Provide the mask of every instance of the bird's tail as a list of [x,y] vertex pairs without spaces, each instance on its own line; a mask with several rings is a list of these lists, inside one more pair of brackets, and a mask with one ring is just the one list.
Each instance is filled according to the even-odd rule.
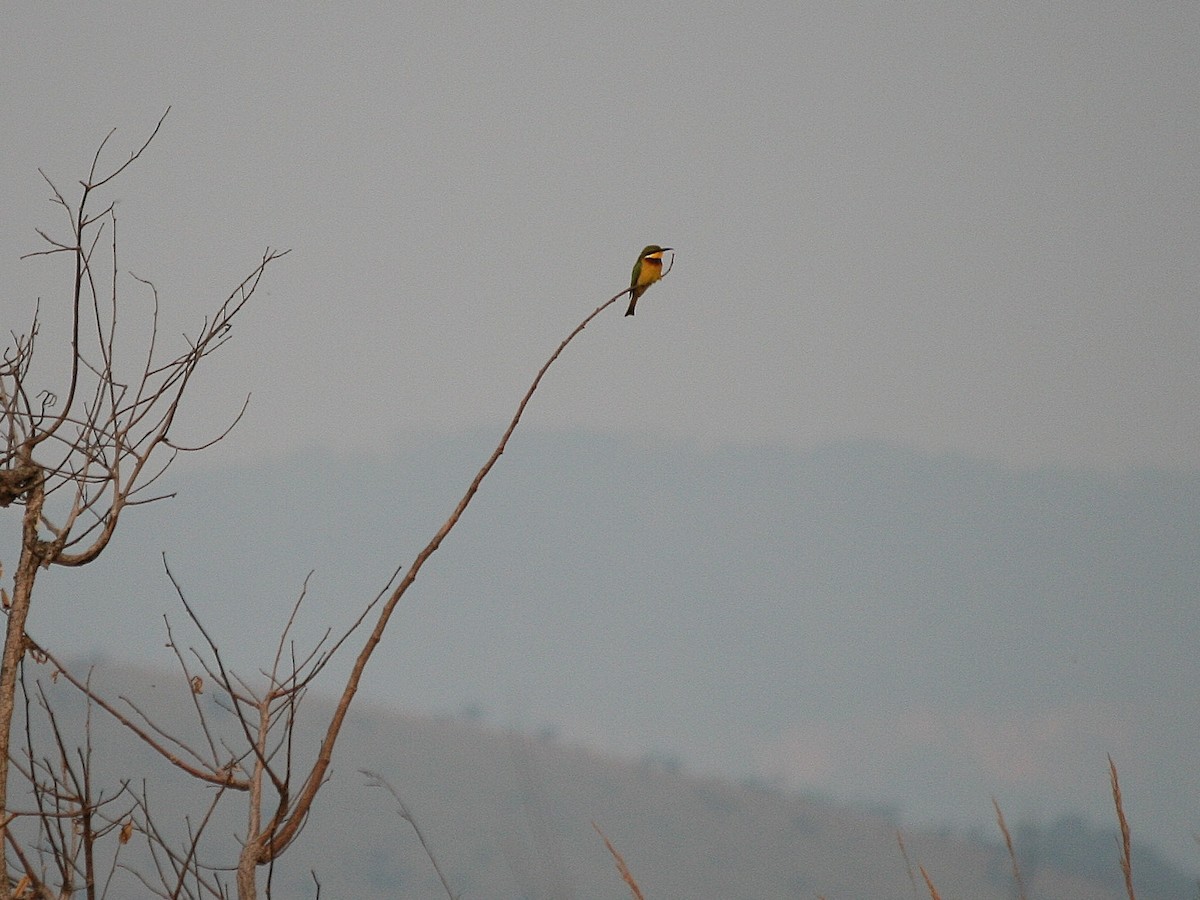
[[633,316],[635,313],[635,309],[638,298],[638,294],[635,290],[630,292],[631,297],[630,304],[624,316]]

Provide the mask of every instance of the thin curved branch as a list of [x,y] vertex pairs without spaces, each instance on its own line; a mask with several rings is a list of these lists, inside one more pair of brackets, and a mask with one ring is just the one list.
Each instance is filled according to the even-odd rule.
[[50,661],[73,687],[105,711],[167,761],[196,779],[216,785],[237,790],[247,790],[249,785],[243,780],[234,778],[231,771],[200,768],[185,761],[162,745],[150,734],[72,674],[55,656],[26,634],[26,643],[31,650]]
[[100,187],[119,176],[129,166],[140,157],[157,135],[172,107],[168,106],[158,121],[152,132],[139,149],[131,153],[130,158],[114,171],[99,181],[95,181],[95,171],[98,165],[100,155],[105,144],[116,130],[115,127],[101,143],[96,153],[86,186],[94,189]]
[[355,661],[310,773],[297,796],[294,810],[277,832],[264,832],[262,848],[257,861],[261,864],[273,860],[294,840],[307,817],[316,795],[325,781],[335,745],[366,666],[382,637],[393,612],[408,589],[416,579],[422,567],[456,525],[474,497],[479,487],[503,453],[525,410],[548,370],[571,342],[605,309],[629,293],[626,288],[599,306],[572,330],[539,370],[517,407],[515,413],[491,455],[478,472],[455,508],[427,545],[417,556],[382,608],[373,628]]
[[[128,160],[105,177],[97,181],[95,175],[103,149],[116,130],[112,130],[98,146],[87,181],[81,183],[83,191],[77,213],[73,218],[73,233],[76,243],[74,248],[50,241],[58,249],[75,251],[75,271],[72,310],[72,368],[67,396],[59,416],[47,429],[41,429],[29,438],[30,448],[34,448],[61,427],[72,409],[78,384],[80,355],[80,309],[84,282],[90,271],[89,255],[82,247],[84,229],[95,220],[87,218],[86,209],[91,192],[113,180],[142,155],[157,134],[170,110],[169,106],[149,136],[137,150],[133,152]],[[50,185],[56,196],[56,200],[69,211],[71,207],[43,171],[42,176]]]
[[367,787],[381,787],[389,792],[397,804],[399,815],[412,826],[427,857],[432,864],[438,877],[450,900],[458,900],[452,889],[425,836],[412,813],[407,807],[396,788],[382,775],[366,769],[359,769],[360,773],[368,778]]

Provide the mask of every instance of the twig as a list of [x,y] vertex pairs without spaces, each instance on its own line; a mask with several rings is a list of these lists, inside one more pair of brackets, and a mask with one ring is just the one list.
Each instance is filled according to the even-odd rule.
[[[26,634],[26,643],[33,650],[45,656],[62,674],[65,679],[78,691],[118,721],[123,726],[134,734],[146,745],[170,763],[196,779],[235,790],[244,791],[249,787],[245,781],[234,777],[231,771],[209,769],[206,763],[204,769],[190,764],[155,740],[152,736],[79,680],[51,653]],[[199,760],[199,756],[189,749],[188,753]]]
[[404,803],[398,792],[383,776],[365,769],[359,769],[360,773],[369,778],[368,787],[383,787],[392,795],[398,806],[399,815],[410,823],[426,855],[431,862],[450,900],[457,900],[434,854],[416,820]]
[[[286,823],[264,845],[259,862],[266,862],[284,850],[296,837],[322,784],[332,760],[332,753],[367,664],[382,638],[387,625],[400,600],[415,581],[422,567],[457,524],[481,485],[503,453],[524,412],[546,373],[574,338],[605,309],[629,293],[627,287],[603,303],[591,313],[564,339],[537,373],[495,449],[476,475],[454,510],[426,546],[417,556],[380,610],[374,626],[355,660],[310,773],[299,792],[292,812]],[[335,650],[345,636],[334,645]],[[358,627],[357,621],[349,631]]]
[[923,866],[919,866],[919,870],[923,878],[930,893],[931,900],[941,900],[940,896],[930,876]]
[[907,851],[901,831],[897,829],[896,836],[900,851],[905,864],[907,875],[910,881],[914,897],[914,900],[919,897],[919,892],[913,867]]

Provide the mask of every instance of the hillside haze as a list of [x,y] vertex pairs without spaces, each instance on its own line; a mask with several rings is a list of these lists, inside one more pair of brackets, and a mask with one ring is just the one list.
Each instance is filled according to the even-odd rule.
[[[1200,479],[1194,473],[1016,470],[958,457],[933,457],[874,443],[841,444],[810,451],[653,444],[581,434],[518,434],[458,528],[426,567],[366,675],[366,698],[398,709],[459,713],[545,733],[632,759],[649,753],[686,769],[889,808],[904,824],[991,828],[990,797],[997,796],[1011,820],[1045,828],[1068,813],[1096,828],[1111,822],[1105,754],[1119,763],[1135,834],[1193,870],[1199,804],[1193,774],[1200,769],[1196,601],[1200,593]],[[440,524],[490,448],[492,436],[475,433],[420,443],[377,457],[312,454],[258,467],[211,468],[176,477],[178,499],[136,512],[102,561],[80,572],[50,572],[30,632],[65,651],[164,665],[162,615],[183,618],[161,566],[160,551],[229,659],[245,672],[263,665],[309,570],[313,570],[297,634],[301,646],[348,622],[400,563],[407,564]]]
[[[602,900],[626,891],[593,822],[615,843],[647,897],[752,900],[820,896],[909,900],[924,866],[944,896],[1007,900],[1015,895],[1011,866],[995,831],[969,836],[901,829],[889,815],[845,809],[822,799],[687,774],[668,759],[617,760],[544,735],[528,736],[459,719],[404,716],[369,704],[350,715],[329,781],[304,831],[271,875],[274,896],[320,897],[438,898],[446,895],[407,815],[414,819],[456,896],[494,900]],[[1023,881],[1033,896],[1072,900],[1119,900],[1124,896],[1109,829],[1097,830],[1066,816],[1045,828],[1015,828]],[[201,822],[213,792],[183,783],[176,770],[126,737],[112,719],[94,710],[91,733],[97,786],[134,771],[147,779],[147,798],[158,830],[181,840],[184,821]],[[177,673],[101,665],[92,684],[110,697],[134,697],[139,708],[170,734],[198,738],[188,685]],[[1135,842],[1136,882],[1142,900],[1167,900],[1189,895],[1195,881],[1164,864],[1157,854]],[[201,858],[211,862],[233,859],[244,823],[241,795],[227,795],[207,829]],[[82,735],[84,704],[62,678],[52,681],[46,668],[35,668],[67,734]],[[316,695],[303,702],[295,756],[309,762],[315,748],[316,728],[333,711],[329,700]],[[199,699],[214,732],[232,738],[232,722],[210,682]],[[122,852],[122,865],[151,872],[139,835]],[[121,897],[149,896],[124,868],[112,887]],[[375,775],[384,778],[404,803],[404,813],[386,789],[373,784]]]

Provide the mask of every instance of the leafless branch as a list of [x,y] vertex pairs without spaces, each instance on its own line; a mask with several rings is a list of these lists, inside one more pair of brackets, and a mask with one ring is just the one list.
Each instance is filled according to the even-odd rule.
[[[248,786],[245,781],[234,778],[231,772],[224,768],[218,769],[208,763],[191,764],[165,747],[148,730],[141,727],[83,681],[77,677],[51,652],[27,636],[27,641],[31,649],[42,655],[53,664],[67,682],[133,734],[148,747],[156,752],[167,761],[193,778],[222,787],[240,791],[247,790]],[[186,753],[199,761],[198,755],[188,747]],[[148,728],[152,731],[162,733],[161,729],[149,723]],[[139,710],[136,715],[149,722]]]
[[903,838],[902,832],[898,829],[896,833],[898,845],[905,865],[908,878],[915,898],[919,897],[919,890],[916,881],[915,873]]
[[919,870],[925,882],[930,894],[931,900],[942,900],[930,876],[927,871],[923,866],[919,866]]
[[[548,370],[578,334],[605,309],[629,293],[627,288],[603,303],[581,321],[558,346],[538,371],[491,455],[478,472],[451,514],[415,559],[380,609],[374,625],[356,659],[328,727],[316,760],[297,796],[294,811],[277,832],[260,836],[262,843],[259,863],[265,863],[283,851],[295,838],[308,813],[312,803],[325,780],[335,745],[367,664],[380,641],[394,611],[425,563],[437,550],[445,538],[457,524],[481,485],[503,453],[525,410]],[[378,596],[334,646],[334,651],[362,624],[378,600]],[[388,584],[394,583],[396,578],[394,573]]]
[[[137,290],[149,293],[145,340],[131,368],[125,358],[128,318],[122,307],[116,206],[98,194],[144,154],[164,124],[166,112],[149,135],[119,166],[104,162],[112,131],[99,143],[76,202],[69,199],[43,171],[53,204],[69,224],[65,236],[39,229],[42,246],[29,257],[71,258],[69,372],[49,387],[37,387],[31,378],[39,325],[36,313],[27,334],[14,336],[0,363],[0,430],[6,438],[0,461],[0,506],[22,506],[21,545],[0,676],[0,844],[10,846],[32,886],[41,877],[8,826],[13,821],[6,790],[15,675],[27,651],[38,661],[49,661],[88,704],[87,742],[74,756],[44,693],[40,702],[51,727],[53,754],[39,757],[28,734],[25,757],[14,761],[19,775],[32,785],[44,836],[64,889],[82,881],[93,898],[98,878],[94,841],[118,829],[122,845],[135,828],[145,839],[157,874],[133,873],[158,896],[227,896],[218,870],[199,862],[199,847],[220,798],[235,790],[247,798],[246,834],[235,874],[239,896],[254,897],[256,869],[266,865],[269,896],[274,863],[304,829],[319,791],[328,782],[333,752],[366,667],[397,607],[425,564],[455,527],[502,454],[548,370],[594,318],[629,292],[623,290],[588,314],[554,350],[536,374],[495,447],[441,527],[407,567],[398,566],[383,588],[336,639],[328,629],[310,649],[299,651],[292,636],[309,587],[307,577],[261,679],[244,679],[229,669],[219,647],[164,560],[165,572],[200,639],[195,647],[181,648],[167,620],[167,638],[188,687],[203,739],[196,748],[155,721],[129,696],[111,702],[24,631],[36,573],[51,566],[85,566],[106,550],[125,510],[174,495],[156,486],[181,454],[206,449],[223,440],[245,415],[250,397],[217,436],[185,441],[172,434],[199,367],[230,338],[234,319],[256,293],[267,268],[286,253],[267,248],[256,266],[172,353],[159,336],[161,297],[153,281],[128,272]],[[115,816],[91,782],[90,718],[93,704],[177,770],[219,789],[196,826],[187,820],[187,840],[181,849],[169,844],[151,816],[147,791],[121,787],[134,803],[127,816]],[[293,767],[298,713],[309,686],[344,645],[367,629],[310,768],[296,781]],[[206,678],[213,702],[235,717],[229,732],[211,727],[199,694]],[[449,896],[454,896],[413,817],[389,783],[371,775],[395,797],[403,817],[412,824]],[[122,863],[117,848],[103,885],[106,893]],[[636,898],[641,896],[620,855],[608,844]],[[0,876],[0,900],[11,900],[10,885]],[[82,840],[71,831],[74,820],[84,820]]]
[[381,787],[389,792],[397,804],[399,815],[411,825],[418,838],[423,850],[433,866],[438,877],[450,900],[456,900],[456,896],[453,892],[424,834],[421,830],[415,818],[404,803],[398,792],[390,782],[382,776],[371,771],[363,769],[359,772],[367,777],[369,787]]

